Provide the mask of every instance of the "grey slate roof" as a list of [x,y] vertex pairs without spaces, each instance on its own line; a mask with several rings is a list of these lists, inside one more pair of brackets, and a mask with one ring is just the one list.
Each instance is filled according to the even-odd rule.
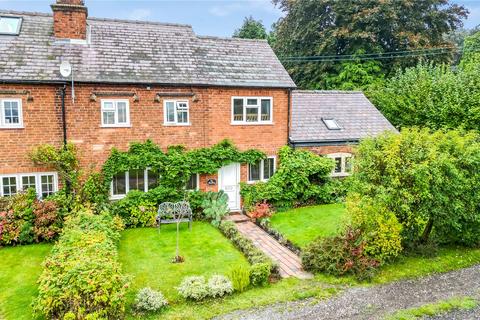
[[91,31],[89,44],[62,43],[53,37],[53,18],[50,14],[0,11],[0,15],[19,16],[23,18],[22,28],[19,36],[0,35],[0,81],[62,81],[58,68],[62,58],[71,62],[74,66],[75,81],[84,82],[139,83],[234,86],[293,88],[295,85],[279,61],[266,41],[207,37],[196,36],[191,26],[185,25],[91,18],[88,19]]
[[[355,142],[363,138],[376,135],[388,130],[397,132],[396,130],[365,96],[362,92],[334,91],[308,91],[294,90],[292,93],[292,115],[291,124],[290,141],[297,144],[302,143],[313,144],[317,143],[324,144],[339,142]],[[342,130],[328,130],[321,118],[335,118]]]

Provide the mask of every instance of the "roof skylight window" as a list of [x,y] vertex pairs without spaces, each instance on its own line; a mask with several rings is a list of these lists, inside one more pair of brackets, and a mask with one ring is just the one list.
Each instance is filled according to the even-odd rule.
[[322,120],[326,126],[329,130],[340,130],[341,128],[335,119],[331,118],[322,118]]
[[18,35],[20,32],[20,30],[22,22],[22,18],[18,17],[6,16],[0,16],[0,34],[7,35]]

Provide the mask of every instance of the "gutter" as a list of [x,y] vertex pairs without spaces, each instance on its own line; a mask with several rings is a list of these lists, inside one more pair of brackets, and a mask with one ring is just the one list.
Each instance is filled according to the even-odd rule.
[[67,146],[67,133],[66,114],[65,101],[66,89],[66,85],[65,83],[61,89],[61,105],[62,119],[63,139],[63,144],[65,150]]
[[289,144],[290,140],[290,125],[291,119],[290,121],[291,115],[290,117],[291,107],[291,97],[292,89],[288,89],[288,104],[287,111],[288,109],[287,118],[287,144]]
[[293,147],[293,148],[298,147],[306,147],[327,146],[342,146],[346,145],[357,144],[359,143],[359,139],[338,140],[339,139],[330,140],[308,141],[293,141],[289,138],[289,145]]

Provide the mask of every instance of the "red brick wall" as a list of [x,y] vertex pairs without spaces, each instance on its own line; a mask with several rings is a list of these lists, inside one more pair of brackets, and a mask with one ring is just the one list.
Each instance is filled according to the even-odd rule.
[[[33,165],[28,155],[34,147],[40,144],[48,143],[60,146],[62,142],[60,96],[58,92],[58,87],[43,85],[34,86],[14,85],[0,85],[0,99],[11,98],[17,98],[22,100],[23,120],[24,128],[20,129],[6,129],[0,128],[0,174],[11,173],[23,173],[45,171],[49,171],[45,168],[38,168]],[[29,91],[34,100],[30,102],[27,101],[27,94],[21,93],[25,90]],[[3,93],[2,90],[12,90],[17,92],[17,94],[11,94]]]
[[[109,155],[112,147],[127,151],[130,142],[151,139],[164,149],[173,144],[181,144],[189,148],[196,148],[213,145],[226,138],[231,140],[242,150],[256,148],[270,155],[276,155],[279,148],[287,143],[287,135],[288,91],[280,89],[242,89],[187,87],[178,88],[166,87],[113,86],[79,84],[75,86],[75,105],[71,99],[71,87],[67,87],[66,104],[68,139],[78,146],[81,167],[99,169]],[[61,109],[59,90],[61,86],[0,85],[0,90],[29,90],[34,100],[27,103],[27,95],[0,95],[0,98],[22,98],[25,129],[0,129],[0,173],[9,173],[46,171],[35,167],[28,158],[28,153],[39,144],[50,143],[60,146],[62,142]],[[273,98],[273,125],[231,125],[231,96],[260,96]],[[131,128],[101,128],[101,103],[102,99],[129,99]],[[191,126],[164,126],[164,99],[188,100]],[[160,92],[194,93],[195,97],[162,97],[160,102],[155,102],[155,95]],[[135,93],[140,101],[135,102],[133,96],[98,96],[96,101],[90,100],[93,91],[101,93]],[[247,165],[242,165],[241,172],[242,181],[246,181]],[[201,185],[206,186],[206,177],[201,177]],[[217,190],[214,185],[210,190]],[[212,178],[218,179],[214,174]]]

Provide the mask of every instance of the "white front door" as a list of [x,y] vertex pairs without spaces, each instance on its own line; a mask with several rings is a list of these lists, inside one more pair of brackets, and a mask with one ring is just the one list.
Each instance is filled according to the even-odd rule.
[[219,179],[219,190],[223,190],[227,194],[228,198],[228,205],[230,210],[233,211],[240,210],[240,163],[234,163],[223,167],[219,169],[218,175]]

